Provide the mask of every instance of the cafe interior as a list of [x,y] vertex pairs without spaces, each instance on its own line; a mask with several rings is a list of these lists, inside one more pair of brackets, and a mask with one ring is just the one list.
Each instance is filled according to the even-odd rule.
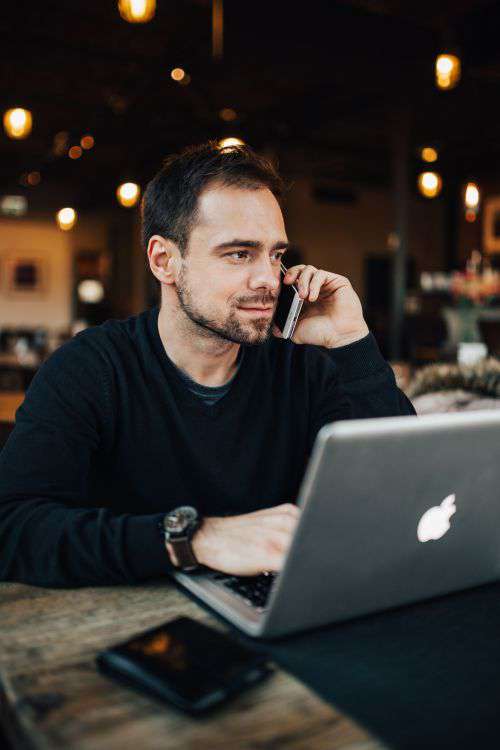
[[[347,276],[362,302],[365,319],[399,384],[419,414],[496,409],[500,406],[500,3],[489,0],[447,0],[438,3],[392,0],[314,0],[306,5],[280,2],[213,0],[70,0],[17,0],[1,10],[0,261],[0,450],[14,426],[16,412],[38,370],[57,348],[83,330],[112,318],[124,319],[159,304],[158,289],[140,239],[142,194],[166,157],[194,144],[216,139],[221,149],[246,144],[275,163],[286,182],[283,216],[291,246],[288,258]],[[410,747],[414,733],[400,733],[388,747]],[[312,729],[310,743],[279,747],[352,747],[348,744],[314,744]],[[47,729],[43,747],[61,747]],[[68,743],[66,747],[101,747],[98,734],[93,744]],[[41,717],[46,708],[36,705],[32,715]]]
[[[35,371],[56,348],[82,328],[133,315],[157,303],[157,285],[149,269],[140,235],[140,196],[165,157],[189,145],[216,138],[222,146],[242,141],[275,162],[287,184],[284,212],[292,253],[288,257],[347,276],[362,301],[365,317],[385,357],[393,366],[400,385],[417,400],[417,412],[450,408],[487,398],[489,407],[497,396],[495,378],[473,377],[462,366],[494,373],[500,349],[500,183],[497,167],[500,144],[497,125],[499,66],[496,30],[499,10],[495,2],[428,3],[351,0],[313,3],[307,12],[295,12],[279,3],[223,6],[206,0],[97,4],[77,0],[69,8],[57,3],[19,3],[3,11],[2,76],[3,101],[0,173],[0,414],[5,435]],[[428,398],[430,392],[448,391],[445,398]]]

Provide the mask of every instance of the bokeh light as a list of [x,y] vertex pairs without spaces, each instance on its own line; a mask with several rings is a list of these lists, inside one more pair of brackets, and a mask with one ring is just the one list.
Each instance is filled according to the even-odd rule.
[[437,161],[438,157],[438,153],[436,149],[431,147],[425,147],[421,149],[421,157],[423,161],[430,163]]
[[13,139],[24,139],[30,135],[32,128],[32,115],[30,111],[22,108],[15,108],[7,110],[4,114],[3,121],[5,131],[8,136]]
[[117,189],[116,193],[118,201],[121,205],[128,208],[134,206],[138,201],[140,194],[140,188],[138,184],[129,182],[120,185]]
[[156,9],[156,0],[119,0],[118,5],[118,9],[120,14],[123,19],[131,23],[144,23],[148,22],[154,17]]
[[171,72],[171,76],[173,80],[178,82],[182,81],[185,76],[186,76],[186,72],[181,68],[174,68]]
[[80,145],[83,149],[87,150],[92,149],[95,143],[94,138],[91,134],[87,134],[82,137],[80,141]]
[[418,177],[418,187],[421,194],[428,198],[434,198],[438,196],[442,188],[442,178],[437,172],[423,172]]
[[237,118],[237,114],[235,110],[231,108],[224,108],[219,111],[219,117],[223,120],[227,122],[233,121]]
[[461,64],[460,60],[456,55],[450,54],[440,54],[436,59],[435,69],[436,81],[437,87],[444,90],[454,88],[459,83],[461,76]]
[[77,294],[80,300],[85,303],[95,304],[100,302],[104,297],[104,288],[102,282],[96,279],[85,279],[80,282],[77,287]]
[[75,224],[77,220],[77,213],[72,207],[66,207],[59,210],[56,215],[56,220],[59,227],[61,229],[64,231],[68,231],[72,229]]
[[474,209],[478,207],[480,199],[480,195],[478,187],[475,183],[469,182],[466,187],[465,192],[465,204],[467,208]]

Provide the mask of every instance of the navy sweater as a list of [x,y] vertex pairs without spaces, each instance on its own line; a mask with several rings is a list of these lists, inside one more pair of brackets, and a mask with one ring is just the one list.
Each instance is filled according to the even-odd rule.
[[240,514],[296,500],[301,481],[317,432],[323,425],[339,419],[415,414],[412,405],[396,386],[393,372],[381,355],[372,333],[354,344],[331,350],[274,339],[262,345],[245,347],[245,355],[228,391],[215,405],[208,405],[189,389],[184,378],[166,355],[158,330],[158,307],[124,320],[111,320],[82,332],[56,350],[40,368],[16,414],[16,424],[0,456],[0,579],[56,587],[135,582],[167,573],[171,565],[157,525],[166,511],[184,504],[196,505],[204,515]]

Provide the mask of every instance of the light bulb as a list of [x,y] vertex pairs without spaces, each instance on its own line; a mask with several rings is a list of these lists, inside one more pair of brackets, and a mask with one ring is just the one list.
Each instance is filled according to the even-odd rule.
[[418,177],[418,186],[421,194],[428,198],[434,198],[441,192],[442,184],[441,176],[435,172],[423,172]]
[[133,207],[137,202],[140,195],[140,187],[136,183],[128,182],[120,185],[117,189],[116,193],[118,201],[123,207]]
[[32,115],[30,111],[22,108],[8,109],[4,114],[3,122],[5,131],[8,136],[13,139],[22,139],[28,137],[32,129]]
[[73,208],[69,207],[65,207],[57,212],[56,216],[56,220],[58,224],[60,229],[64,231],[68,231],[72,229],[76,222],[77,218],[76,212]]

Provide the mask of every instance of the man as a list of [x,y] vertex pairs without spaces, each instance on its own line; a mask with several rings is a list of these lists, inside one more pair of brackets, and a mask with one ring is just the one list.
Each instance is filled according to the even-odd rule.
[[[292,341],[283,340],[272,322],[280,285],[280,262],[289,246],[279,202],[283,184],[274,167],[247,147],[221,149],[211,142],[169,158],[147,188],[142,205],[143,237],[150,268],[161,287],[161,305],[124,321],[112,320],[84,331],[55,351],[37,373],[16,416],[16,425],[0,457],[0,578],[48,586],[67,586],[132,582],[163,574],[174,565],[184,567],[185,559],[233,574],[249,575],[280,569],[300,513],[294,503],[318,429],[336,419],[413,414],[412,405],[397,388],[393,376],[363,318],[361,304],[348,279],[306,264],[290,267],[283,283],[296,283],[305,304]],[[160,530],[178,522],[180,506],[190,506],[195,514],[182,542]]]

